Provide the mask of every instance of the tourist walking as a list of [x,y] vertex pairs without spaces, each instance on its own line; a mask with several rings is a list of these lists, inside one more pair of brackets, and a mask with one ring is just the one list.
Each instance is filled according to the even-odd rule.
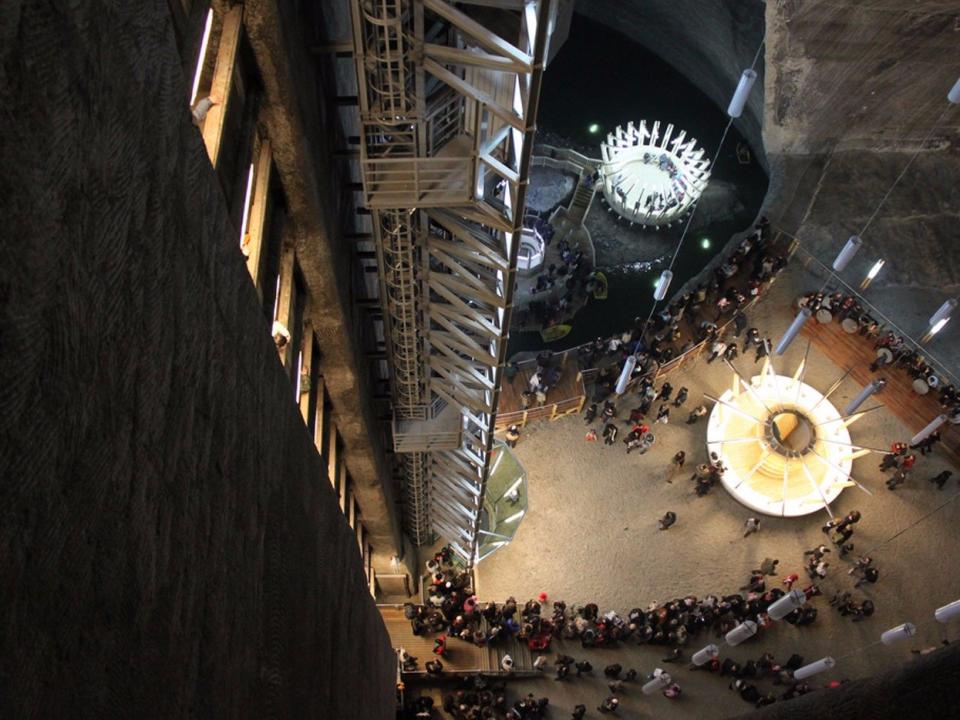
[[670,411],[669,405],[663,403],[658,410],[655,422],[659,423],[668,424]]
[[676,522],[677,518],[676,514],[672,511],[668,511],[658,522],[659,526],[659,530],[666,530],[670,528]]
[[944,485],[950,478],[952,476],[952,472],[949,470],[944,470],[937,475],[928,479],[931,482],[936,483],[939,490],[943,490]]
[[692,425],[697,423],[699,419],[707,414],[707,409],[703,404],[699,405],[691,411],[685,424]]
[[520,437],[520,430],[518,425],[512,424],[507,429],[505,435],[506,444],[511,448],[515,448]]
[[750,517],[745,521],[744,526],[744,530],[743,537],[745,538],[750,535],[759,531],[760,521],[757,517]]
[[688,389],[685,387],[681,387],[673,403],[674,407],[680,407],[686,400],[688,396]]

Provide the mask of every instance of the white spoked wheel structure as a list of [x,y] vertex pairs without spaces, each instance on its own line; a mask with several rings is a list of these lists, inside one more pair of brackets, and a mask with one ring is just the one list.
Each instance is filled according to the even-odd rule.
[[636,125],[632,121],[624,128],[618,125],[601,146],[602,161],[603,193],[610,207],[623,218],[647,226],[667,225],[685,215],[692,207],[705,188],[710,175],[710,160],[704,158],[704,150],[696,148],[696,138],[687,139],[685,130],[673,137],[674,126],[669,124],[661,135],[659,121],[654,122],[649,128],[645,120]]
[[709,418],[707,433],[708,450],[719,457],[725,468],[722,479],[725,489],[740,503],[760,513],[784,517],[802,516],[822,509],[832,516],[830,505],[845,488],[855,485],[869,492],[851,476],[852,461],[868,452],[884,452],[852,443],[848,427],[870,410],[842,416],[829,400],[830,390],[825,395],[803,381],[806,357],[793,376],[777,375],[767,357],[760,375],[746,380],[727,362],[733,373],[732,387],[716,399]]

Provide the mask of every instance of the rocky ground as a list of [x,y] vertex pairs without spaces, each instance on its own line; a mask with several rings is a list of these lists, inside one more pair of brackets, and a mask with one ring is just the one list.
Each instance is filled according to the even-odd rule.
[[[573,604],[592,601],[619,612],[684,595],[734,592],[766,556],[781,559],[779,578],[802,569],[803,551],[821,542],[824,512],[798,519],[762,518],[760,532],[744,540],[741,525],[751,513],[719,487],[703,499],[695,497],[686,471],[667,483],[669,459],[679,449],[686,450],[688,469],[705,460],[705,422],[690,427],[682,422],[687,412],[674,411],[673,423],[654,426],[658,441],[647,455],[626,455],[620,442],[614,447],[585,443],[583,418],[573,417],[527,427],[516,452],[529,474],[530,507],[513,541],[476,568],[480,598],[500,601],[512,594],[522,601],[542,591]],[[925,479],[950,466],[944,453],[939,452],[919,460],[912,479],[895,493],[887,491],[873,455],[854,461],[854,474],[873,494],[847,488],[832,508],[838,515],[857,508],[864,514],[853,540],[858,551],[869,551],[881,573],[880,582],[860,595],[876,602],[877,614],[866,622],[851,623],[818,597],[819,617],[813,626],[800,628],[780,623],[756,639],[722,654],[743,661],[769,650],[782,659],[797,651],[809,661],[829,654],[839,660],[835,672],[815,677],[815,684],[834,678],[858,678],[911,659],[910,649],[940,643],[945,628],[927,621],[915,641],[890,648],[875,643],[881,631],[908,620],[918,624],[931,618],[933,609],[960,596],[954,572],[943,572],[957,548],[955,528],[960,519],[960,501],[935,510],[959,491],[955,480],[941,493]],[[672,703],[659,696],[642,696],[638,686],[631,686],[624,696],[620,717],[696,718],[725,717],[751,710],[717,676],[689,672],[684,665],[672,668],[685,693],[681,701]],[[799,266],[785,273],[751,314],[750,322],[776,338],[790,322],[789,301],[811,281]],[[578,702],[586,703],[592,714],[607,690],[600,677],[561,683],[546,679],[528,681],[530,692],[548,695],[561,718]],[[729,373],[723,365],[701,362],[670,378],[675,389],[685,384],[691,392],[684,410],[699,402],[704,392],[718,393],[729,384]],[[569,655],[588,658],[598,668],[614,660],[645,673],[661,665],[662,649],[631,646],[615,650],[583,650],[577,645],[566,649]],[[882,411],[866,416],[850,429],[855,441],[879,448],[912,435],[890,412]],[[807,377],[816,387],[828,387],[843,371],[814,351]],[[826,595],[852,586],[846,562],[833,558],[829,576],[821,585]],[[776,366],[791,373],[802,356],[806,344],[798,340]],[[678,523],[667,532],[658,532],[655,521],[668,509],[678,513]],[[859,385],[845,380],[833,398],[841,405],[859,391]],[[701,636],[691,641],[691,651],[715,639]],[[752,370],[752,357],[736,361],[743,372]],[[624,414],[631,405],[631,397],[619,404]]]

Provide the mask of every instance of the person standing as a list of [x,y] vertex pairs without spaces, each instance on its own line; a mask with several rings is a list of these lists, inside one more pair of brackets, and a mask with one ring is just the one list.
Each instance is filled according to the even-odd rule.
[[516,424],[512,424],[507,429],[505,435],[506,444],[511,448],[515,448],[520,437],[520,432],[519,428]]
[[816,562],[820,561],[826,553],[830,553],[832,551],[825,544],[821,544],[816,548],[812,550],[805,551],[804,554],[806,556],[813,556],[813,560]]
[[758,532],[760,524],[760,520],[755,517],[750,517],[745,521],[744,526],[744,530],[743,537],[745,538],[754,533]]
[[857,510],[853,510],[844,517],[840,522],[836,524],[835,529],[839,532],[841,532],[849,526],[857,523],[861,518],[861,513]]
[[768,575],[773,576],[777,574],[776,567],[779,563],[779,559],[773,559],[768,557],[763,560],[759,569],[753,572],[758,572],[763,575]]
[[668,424],[670,411],[669,405],[665,404],[662,404],[659,409],[656,418],[655,422],[659,423]]
[[688,396],[688,389],[685,387],[681,387],[673,403],[674,407],[680,407],[684,403]]
[[665,382],[661,388],[658,395],[655,399],[661,400],[665,403],[669,401],[671,397],[672,393],[672,387],[669,382]]
[[764,338],[757,343],[757,348],[755,358],[755,364],[764,358],[770,355],[771,349],[771,343],[769,338]]
[[718,338],[712,345],[710,349],[710,353],[707,359],[707,363],[709,364],[725,353],[728,345]]
[[734,336],[738,337],[743,330],[746,329],[747,323],[747,318],[743,312],[737,311],[733,318],[734,322],[735,330]]
[[685,463],[685,451],[679,450],[673,457],[671,462],[673,470],[677,471],[681,470]]
[[936,483],[939,490],[943,490],[944,485],[950,478],[952,476],[952,472],[949,470],[944,470],[937,475],[928,479],[931,482]]
[[692,425],[697,423],[699,419],[707,414],[707,409],[703,404],[699,405],[691,411],[685,424]]
[[676,514],[672,511],[668,511],[658,522],[658,529],[662,531],[670,528],[676,522],[677,518]]

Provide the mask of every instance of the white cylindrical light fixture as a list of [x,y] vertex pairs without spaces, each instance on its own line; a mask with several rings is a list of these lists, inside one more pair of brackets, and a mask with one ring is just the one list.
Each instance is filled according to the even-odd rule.
[[668,270],[664,270],[661,274],[657,282],[654,292],[654,297],[655,301],[660,301],[665,298],[673,277],[672,271]]
[[642,686],[642,692],[647,695],[653,694],[660,690],[664,689],[672,683],[672,679],[669,674],[665,672],[662,672],[651,680],[646,683]]
[[929,325],[932,327],[938,325],[943,320],[949,319],[953,312],[956,308],[958,303],[956,299],[951,298],[944,302],[936,312],[929,318]]
[[807,307],[802,307],[800,311],[791,324],[778,343],[775,352],[778,355],[782,355],[792,342],[803,326],[812,315],[812,311]]
[[630,355],[626,360],[617,382],[615,390],[617,395],[623,395],[627,390],[630,378],[638,360],[635,355]]
[[767,612],[770,618],[777,621],[781,620],[787,615],[799,608],[806,602],[806,597],[802,590],[798,589],[794,589],[773,603],[768,607]]
[[960,79],[958,79],[949,92],[947,98],[950,103],[955,104],[960,104]]
[[877,392],[883,387],[883,383],[879,380],[874,380],[864,387],[856,397],[850,401],[843,411],[844,416],[853,414],[869,397]]
[[693,654],[692,661],[694,665],[701,666],[719,656],[719,648],[714,644],[710,644]]
[[934,614],[937,621],[941,623],[945,623],[954,618],[960,616],[960,599],[959,599],[937,609]]
[[757,78],[757,73],[751,69],[743,70],[734,94],[728,106],[727,113],[731,118],[736,118],[740,117],[747,101],[751,90]]
[[793,676],[794,680],[798,681],[803,680],[814,675],[834,667],[836,663],[832,657],[827,656],[819,660],[801,667],[794,671]]
[[913,636],[916,634],[916,627],[911,623],[907,622],[886,631],[881,635],[881,640],[883,644],[890,645]]
[[946,422],[948,418],[944,413],[936,417],[910,440],[910,445],[915,445],[928,437]]
[[863,242],[860,237],[856,235],[852,235],[835,259],[832,266],[835,272],[841,272],[849,263],[861,247]]
[[725,642],[731,646],[735,646],[743,642],[756,634],[758,627],[756,623],[750,620],[746,620],[728,632],[725,636]]

